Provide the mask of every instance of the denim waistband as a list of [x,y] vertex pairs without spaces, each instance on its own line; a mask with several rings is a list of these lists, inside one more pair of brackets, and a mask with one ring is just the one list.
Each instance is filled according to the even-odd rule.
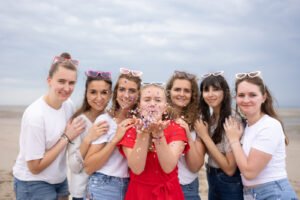
[[251,191],[252,191],[258,188],[267,187],[272,185],[276,185],[281,188],[281,184],[284,183],[288,182],[288,180],[289,179],[286,178],[278,180],[265,183],[255,185],[251,186],[244,186],[244,192]]
[[[208,174],[216,174],[223,173],[227,174],[220,168],[217,168],[209,166],[206,162],[205,167],[206,165],[206,170]],[[240,172],[238,168],[236,168],[236,170],[232,176],[240,176]]]
[[205,165],[206,169],[206,171],[210,174],[217,174],[223,172],[223,170],[219,168],[212,167],[210,166],[206,163]]
[[102,178],[108,180],[112,180],[120,182],[128,182],[129,180],[129,178],[127,177],[122,178],[124,177],[117,177],[108,175],[98,172],[94,172],[91,176],[101,177]]

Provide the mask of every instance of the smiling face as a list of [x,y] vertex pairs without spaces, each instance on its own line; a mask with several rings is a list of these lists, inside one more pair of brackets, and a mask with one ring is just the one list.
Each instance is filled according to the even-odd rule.
[[125,78],[121,78],[119,81],[117,91],[117,95],[116,99],[118,103],[122,109],[132,109],[133,107],[136,103],[138,99],[139,92],[138,89],[138,85],[133,81],[131,81]]
[[189,104],[191,100],[192,94],[191,82],[187,80],[183,79],[178,79],[174,80],[173,84],[170,90],[170,95],[171,101],[176,108],[177,106],[177,109],[181,110]]
[[166,101],[166,97],[164,89],[158,86],[152,85],[148,85],[150,86],[145,86],[141,91],[141,95],[139,107],[140,112],[142,116],[150,121],[154,121],[154,122],[161,119],[163,114],[166,109],[167,105]]
[[67,69],[63,67],[58,67],[57,71],[51,76],[53,77],[48,77],[47,81],[49,86],[49,94],[55,99],[60,102],[62,102],[68,99],[71,95],[74,89],[77,78],[77,72],[73,70]]
[[86,90],[86,95],[87,101],[91,108],[91,110],[98,112],[102,112],[106,107],[110,99],[111,95],[111,85],[106,82],[107,81],[101,80],[92,80],[88,85],[87,92]]
[[221,108],[221,104],[223,100],[224,96],[224,93],[222,89],[221,88],[217,88],[213,86],[210,86],[205,89],[207,90],[203,90],[203,97],[204,101],[208,104],[208,106],[215,110],[215,109],[219,109]]
[[261,90],[260,90],[259,86],[252,83],[245,81],[243,81],[238,84],[236,97],[236,101],[238,106],[240,110],[247,118],[251,118],[260,115],[261,111],[261,107],[262,103],[266,100],[266,96],[262,94]]

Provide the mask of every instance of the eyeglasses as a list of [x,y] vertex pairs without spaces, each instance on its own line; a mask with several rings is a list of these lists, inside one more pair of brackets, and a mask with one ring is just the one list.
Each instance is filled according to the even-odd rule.
[[254,72],[250,72],[246,73],[247,72],[243,73],[238,73],[235,75],[236,79],[242,79],[248,76],[250,78],[261,77],[261,71],[252,71]]
[[224,72],[225,71],[218,71],[216,72],[204,74],[201,76],[203,79],[208,77],[211,76],[223,76]]
[[104,78],[102,79],[107,79],[111,80],[111,72],[108,72],[98,71],[89,70],[85,72],[86,76],[95,78],[100,77]]
[[183,71],[179,71],[175,70],[174,73],[175,76],[188,78],[190,80],[194,79],[197,77],[194,75]]
[[132,70],[125,68],[120,68],[120,72],[121,74],[125,74],[129,75],[130,74],[135,77],[141,77],[143,73],[143,72],[136,70]]
[[79,61],[78,60],[68,59],[63,57],[57,56],[55,56],[53,60],[52,64],[54,64],[58,62],[62,62],[67,61],[72,63],[73,65],[78,66],[79,65]]

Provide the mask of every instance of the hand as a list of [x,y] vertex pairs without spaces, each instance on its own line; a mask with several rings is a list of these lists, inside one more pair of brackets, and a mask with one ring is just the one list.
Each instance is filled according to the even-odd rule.
[[189,125],[182,119],[180,118],[179,118],[174,121],[181,126],[181,127],[185,129],[186,135],[188,139],[189,139],[193,138],[191,137]]
[[236,119],[230,116],[229,117],[225,119],[225,121],[223,125],[226,135],[230,143],[235,141],[239,141],[242,135],[243,131],[243,127],[241,123]]
[[86,126],[85,121],[84,119],[80,117],[76,117],[71,121],[68,122],[67,125],[65,132],[65,135],[72,141],[79,135],[84,131]]
[[130,118],[126,119],[119,123],[118,126],[116,133],[112,140],[112,142],[118,143],[123,137],[126,131],[134,126],[135,124],[136,119],[134,118]]
[[149,125],[149,129],[153,138],[159,138],[164,136],[164,134],[163,130],[168,126],[170,122],[169,120],[165,121],[159,120],[158,122],[152,123]]
[[209,137],[209,133],[208,126],[207,122],[206,122],[201,119],[197,119],[199,120],[196,120],[194,124],[194,128],[198,137],[201,137],[199,138],[204,139],[205,137]]
[[89,139],[90,143],[97,139],[101,136],[107,133],[109,129],[109,123],[108,125],[107,121],[99,121],[101,122],[94,123],[90,128],[87,136],[85,136]]

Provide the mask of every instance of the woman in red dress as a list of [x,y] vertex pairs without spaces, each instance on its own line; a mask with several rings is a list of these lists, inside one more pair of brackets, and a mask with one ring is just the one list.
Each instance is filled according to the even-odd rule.
[[184,198],[179,182],[177,168],[177,164],[180,157],[188,148],[185,130],[173,121],[162,120],[162,117],[167,107],[165,91],[163,87],[156,84],[147,84],[142,87],[139,107],[141,118],[137,120],[135,128],[128,129],[123,138],[119,143],[121,152],[126,156],[130,170],[130,181],[126,195],[124,200],[183,200]]

